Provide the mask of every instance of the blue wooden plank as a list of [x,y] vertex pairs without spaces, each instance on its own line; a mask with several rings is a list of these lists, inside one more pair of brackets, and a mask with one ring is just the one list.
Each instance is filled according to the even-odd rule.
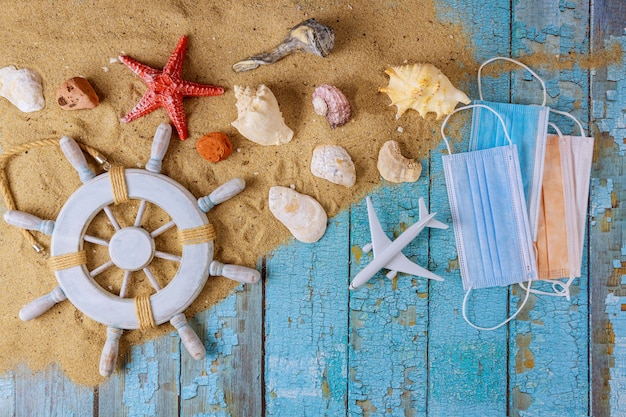
[[[432,233],[430,240],[431,263],[435,272],[446,278],[446,285],[431,285],[429,293],[429,325],[428,332],[429,384],[428,409],[429,415],[462,416],[502,416],[507,414],[507,342],[506,327],[490,332],[478,332],[465,323],[461,315],[461,305],[464,294],[461,281],[453,232],[451,228],[447,233]],[[477,2],[441,1],[437,6],[445,12],[444,18],[451,22],[466,22],[477,63],[498,55],[508,56],[510,37],[510,5],[495,1]],[[468,305],[469,316],[479,324],[487,325],[498,323],[507,317],[508,292],[506,288],[492,288],[475,292]],[[451,219],[441,160],[445,147],[440,146],[431,152],[431,167],[432,173],[430,195],[431,210],[441,213],[446,222],[451,224]],[[509,77],[502,76],[495,79],[484,79],[485,96],[492,100],[508,100]],[[454,120],[455,126],[462,126],[463,140],[460,144],[459,137],[454,138],[453,148],[458,152],[468,150],[470,114],[459,114]],[[477,98],[475,78],[471,85],[462,86],[473,98]]]
[[266,261],[265,360],[265,399],[267,416],[316,416],[325,415],[340,416],[346,414],[345,408],[347,380],[348,288],[349,242],[348,212],[343,212],[331,220],[323,238],[315,244],[305,244],[293,241],[273,252]]
[[14,372],[15,378],[14,392],[15,398],[15,412],[14,417],[64,417],[69,415],[86,417],[94,415],[94,390],[90,387],[80,386],[73,383],[65,376],[58,365],[52,365],[43,371],[33,372],[24,365],[20,365]]
[[258,283],[239,287],[224,300],[206,311],[199,314],[191,321],[198,334],[205,342],[207,354],[203,360],[197,361],[183,351],[181,361],[180,416],[260,416],[262,403],[261,369],[262,349],[262,284]]
[[[383,415],[387,416],[426,415],[427,407],[427,396],[428,280],[400,273],[391,280],[386,277],[387,270],[381,270],[367,283],[350,293],[350,353],[348,411],[351,416]],[[419,220],[418,199],[422,196],[428,205],[428,162],[424,160],[422,174],[418,182],[399,185],[387,184],[371,193],[371,199],[383,229],[390,239],[394,239],[409,226]],[[373,259],[372,251],[365,255],[360,248],[371,242],[371,238],[365,202],[363,201],[351,208],[351,229],[350,236],[352,252],[350,274],[352,278]],[[409,259],[428,268],[428,241],[429,229],[425,229],[403,252]]]
[[[572,286],[572,300],[542,295],[531,296],[527,307],[510,326],[509,370],[510,380],[510,405],[511,415],[538,416],[589,416],[588,303],[588,276],[584,274]],[[524,55],[550,56],[548,61],[539,66],[530,65],[546,82],[548,93],[548,106],[563,111],[572,112],[586,125],[589,93],[588,72],[575,62],[570,70],[553,65],[553,57],[567,57],[588,53],[589,3],[584,0],[564,2],[552,0],[539,2],[513,1],[513,31],[512,48],[513,56],[524,60]],[[541,92],[539,83],[522,70],[515,70],[514,75],[512,101],[519,103],[541,103]],[[565,134],[580,134],[571,121],[560,117],[551,117]],[[516,309],[524,295],[518,286],[511,298],[510,310]],[[539,282],[533,286],[544,291],[553,291],[548,284]]]
[[0,416],[13,416],[15,412],[15,391],[14,372],[8,372],[8,373],[0,377]]
[[178,415],[178,385],[180,368],[179,357],[180,341],[176,332],[170,335],[133,346],[130,351],[129,358],[119,365],[122,367],[98,388],[98,407],[99,415],[116,415],[134,417],[146,416],[150,417],[164,415]]
[[[591,84],[591,115],[596,138],[596,159],[599,163],[594,164],[592,175],[590,250],[592,254],[590,266],[592,279],[591,292],[592,341],[592,415],[626,416],[626,407],[622,394],[626,389],[626,331],[625,292],[626,286],[624,262],[626,258],[623,241],[624,215],[621,202],[626,198],[623,190],[626,183],[624,154],[626,137],[624,109],[626,102],[626,57],[615,54],[616,61],[605,67],[596,68],[592,71]],[[598,53],[616,44],[622,52],[626,47],[626,35],[623,24],[626,19],[626,3],[600,0],[593,2],[591,39],[592,51]]]

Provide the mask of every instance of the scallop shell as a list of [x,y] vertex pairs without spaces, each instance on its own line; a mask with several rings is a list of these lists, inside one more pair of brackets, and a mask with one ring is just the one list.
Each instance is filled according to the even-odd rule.
[[398,142],[391,140],[384,143],[379,152],[378,158],[377,167],[381,175],[385,180],[396,183],[409,182],[416,182],[422,172],[422,166],[418,161],[404,157],[401,153]]
[[344,148],[340,146],[330,145],[319,145],[314,149],[311,164],[311,172],[317,177],[325,179],[335,184],[342,185],[346,187],[352,187],[356,181],[356,172],[354,164],[350,156]]
[[244,137],[254,142],[265,146],[286,144],[291,141],[293,137],[293,131],[285,124],[276,99],[270,89],[261,83],[257,88],[249,87],[234,86],[235,97],[237,98],[236,106],[238,111],[238,119],[231,123]]
[[320,86],[315,89],[312,96],[312,100],[315,113],[322,116],[325,116],[332,129],[343,125],[349,121],[351,114],[350,104],[344,94],[336,87],[331,85],[326,84]]
[[312,243],[316,242],[324,235],[327,225],[327,215],[319,202],[312,197],[297,192],[290,188],[279,186],[272,186],[269,191],[269,208],[272,213],[279,221],[285,225],[296,239],[304,243]]
[[22,112],[34,112],[43,109],[45,105],[42,89],[42,81],[40,76],[32,70],[27,68],[17,69],[13,66],[8,66],[0,69],[0,96],[6,98]]
[[414,64],[409,65],[390,67],[385,71],[390,77],[388,86],[378,90],[387,94],[392,101],[391,105],[397,106],[396,118],[399,119],[405,111],[411,108],[415,110],[424,118],[429,111],[437,114],[437,119],[452,112],[459,102],[469,104],[470,100],[465,93],[455,88],[446,76],[437,68],[430,64]]

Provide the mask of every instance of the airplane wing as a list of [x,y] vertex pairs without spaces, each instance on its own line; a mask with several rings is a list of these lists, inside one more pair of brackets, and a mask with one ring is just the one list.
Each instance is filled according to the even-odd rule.
[[381,252],[387,247],[391,244],[391,240],[387,236],[383,230],[372,205],[369,195],[366,199],[367,208],[369,224],[371,236],[371,240],[374,256]]
[[[405,255],[400,252],[387,263],[384,268],[390,270],[423,277],[440,281],[444,280],[437,275],[409,260]],[[379,253],[385,250],[392,242],[387,236],[383,230],[378,219],[369,197],[366,198],[368,214],[374,257]],[[423,200],[420,198],[420,218],[422,215],[422,210]],[[427,211],[424,218],[428,216]],[[446,228],[448,226],[441,224]],[[434,221],[433,218],[430,222]]]
[[390,261],[385,265],[386,269],[397,271],[412,275],[419,276],[439,281],[444,281],[444,279],[428,270],[409,260],[405,255],[400,252]]

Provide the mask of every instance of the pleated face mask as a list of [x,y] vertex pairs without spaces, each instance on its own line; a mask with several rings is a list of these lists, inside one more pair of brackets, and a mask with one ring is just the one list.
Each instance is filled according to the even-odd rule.
[[545,159],[545,172],[543,178],[543,189],[539,213],[536,245],[537,261],[539,278],[553,280],[561,278],[568,278],[566,282],[557,281],[553,283],[554,292],[545,292],[534,288],[531,292],[539,294],[569,297],[569,287],[575,278],[581,275],[582,256],[589,190],[590,173],[593,154],[593,138],[586,137],[581,123],[568,113],[552,110],[550,111],[570,117],[574,120],[581,132],[580,136],[564,136],[557,127],[550,123],[558,134],[548,134]]
[[[478,85],[480,100],[475,101],[476,104],[483,104],[493,109],[500,115],[504,122],[504,126],[500,125],[499,120],[490,112],[478,107],[474,110],[469,149],[474,150],[486,149],[504,145],[508,142],[504,131],[508,131],[513,144],[517,145],[524,191],[529,217],[531,233],[534,241],[537,230],[545,151],[549,112],[550,108],[546,107],[547,94],[545,84],[538,75],[525,65],[513,59],[502,57],[497,57],[486,61],[480,67],[478,73]],[[540,82],[543,89],[543,100],[541,105],[529,105],[491,102],[483,100],[481,84],[481,71],[484,66],[496,60],[504,60],[512,62],[524,68]]]
[[[449,153],[442,158],[463,286],[466,292],[463,304],[463,315],[468,323],[479,330],[491,330],[499,327],[515,317],[516,313],[504,322],[493,328],[484,328],[473,325],[466,317],[465,308],[468,295],[474,289],[508,285],[537,279],[536,261],[534,256],[522,183],[517,148],[511,141],[503,120],[497,112],[485,105],[477,104],[459,108],[446,117],[440,129]],[[501,124],[508,145],[463,153],[453,154],[443,129],[451,115],[461,110],[476,107],[492,112]],[[482,131],[484,136],[496,136],[496,131]]]

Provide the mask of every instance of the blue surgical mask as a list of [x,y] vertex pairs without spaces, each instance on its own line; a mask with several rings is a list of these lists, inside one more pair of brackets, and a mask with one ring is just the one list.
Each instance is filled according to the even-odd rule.
[[[476,104],[457,109],[444,120],[441,130],[449,154],[443,156],[443,164],[456,242],[461,275],[466,295],[463,305],[464,318],[474,327],[484,329],[474,325],[466,318],[465,311],[466,300],[471,290],[496,286],[503,286],[537,279],[536,261],[534,255],[522,182],[517,146],[513,144],[501,117],[496,111],[485,105]],[[444,128],[450,116],[461,110],[478,107],[492,113],[501,126],[507,144],[486,149],[453,154],[444,132]],[[496,132],[491,131],[481,134],[485,136],[494,136]],[[491,329],[497,328],[515,317],[516,313],[510,319]],[[495,138],[484,138],[486,142]]]
[[[498,119],[489,111],[483,111],[482,106],[474,109],[469,149],[474,150],[486,149],[507,144],[505,129],[509,132],[512,143],[516,145],[518,150],[524,192],[528,209],[530,225],[533,241],[536,237],[544,166],[544,161],[549,114],[550,109],[546,105],[547,95],[545,85],[538,75],[525,65],[509,58],[497,57],[483,62],[478,72],[478,83],[480,100],[475,101],[476,104],[483,104],[493,109],[500,115],[504,122],[504,127],[500,124]],[[481,82],[481,71],[484,66],[496,60],[506,60],[517,64],[529,71],[533,76],[539,80],[543,88],[543,101],[541,105],[528,105],[483,101]]]

